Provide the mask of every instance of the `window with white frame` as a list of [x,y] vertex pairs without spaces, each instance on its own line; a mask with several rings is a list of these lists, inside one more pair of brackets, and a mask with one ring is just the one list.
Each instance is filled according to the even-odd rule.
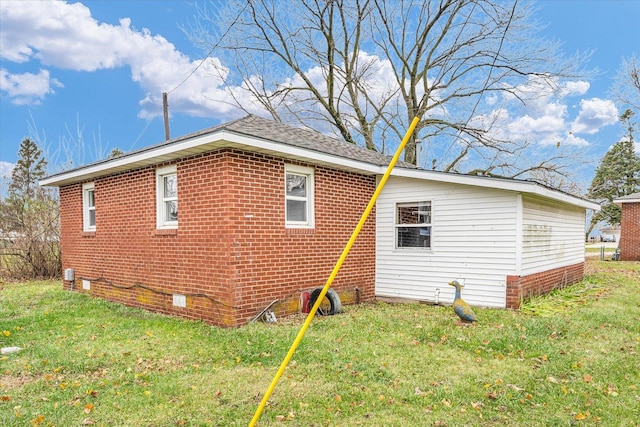
[[310,228],[314,226],[313,193],[313,182],[314,172],[312,168],[293,165],[285,165],[285,197],[286,203],[285,207],[286,227]]
[[95,192],[94,183],[87,183],[82,186],[83,214],[83,231],[96,231]]
[[176,165],[161,168],[156,170],[157,194],[157,228],[177,228],[178,224],[178,186]]
[[420,201],[418,202],[396,203],[396,219],[395,223],[396,237],[396,248],[431,248],[432,222],[431,224],[432,212],[431,201]]

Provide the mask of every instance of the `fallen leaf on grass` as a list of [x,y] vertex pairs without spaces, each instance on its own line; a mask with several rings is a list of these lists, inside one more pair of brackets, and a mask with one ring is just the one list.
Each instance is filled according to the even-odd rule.
[[96,423],[97,422],[91,419],[87,418],[83,420],[81,424],[84,425],[92,425]]
[[581,413],[576,414],[574,418],[576,420],[584,420],[588,417],[585,414],[580,412]]
[[32,427],[33,426],[38,426],[44,421],[45,417],[42,415],[38,415],[36,418],[31,420]]
[[10,396],[4,395],[2,396],[0,396],[0,401],[9,401],[11,400]]
[[618,392],[615,386],[611,385],[608,385],[608,386],[604,393],[606,396],[610,396],[614,397],[618,396]]
[[584,374],[583,376],[583,380],[586,382],[591,382],[593,377],[588,374]]
[[87,415],[88,414],[94,409],[94,405],[92,404],[86,404],[84,407],[84,411]]

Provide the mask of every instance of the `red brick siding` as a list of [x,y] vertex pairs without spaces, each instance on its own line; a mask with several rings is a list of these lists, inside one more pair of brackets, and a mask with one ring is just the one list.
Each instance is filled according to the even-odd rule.
[[506,303],[507,308],[518,308],[523,300],[533,296],[545,294],[555,289],[564,287],[578,282],[582,280],[584,276],[584,262],[572,265],[558,268],[525,276],[521,276],[511,275],[507,276]]
[[[282,300],[303,290],[323,285],[330,273],[375,188],[375,178],[315,166],[315,228],[311,230],[287,229],[284,222],[284,160],[263,155],[232,150],[224,150],[183,159],[177,162],[179,204],[179,229],[166,231],[156,230],[156,201],[155,166],[95,179],[96,233],[82,233],[82,184],[63,186],[60,192],[62,229],[63,268],[73,268],[76,273],[75,289],[81,289],[81,278],[101,279],[91,282],[91,294],[111,300],[160,312],[231,326],[245,323],[275,299]],[[361,301],[374,299],[375,239],[375,212],[373,212],[332,286],[340,292],[359,288]],[[173,307],[172,293],[194,295],[187,298],[187,308]]]
[[620,259],[627,261],[640,261],[640,203],[623,203],[621,206],[621,235],[619,244],[620,252]]

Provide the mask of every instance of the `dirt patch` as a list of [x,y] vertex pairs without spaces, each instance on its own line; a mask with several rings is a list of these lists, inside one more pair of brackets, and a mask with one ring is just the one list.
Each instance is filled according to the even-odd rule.
[[4,375],[0,375],[0,388],[4,390],[10,390],[19,388],[27,384],[36,380],[33,376],[23,375],[16,376]]

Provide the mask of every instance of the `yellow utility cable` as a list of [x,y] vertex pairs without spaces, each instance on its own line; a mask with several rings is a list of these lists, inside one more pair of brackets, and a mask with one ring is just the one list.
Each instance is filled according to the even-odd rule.
[[339,271],[349,252],[374,206],[379,195],[399,158],[401,153],[416,127],[419,122],[419,115],[413,119],[409,127],[405,136],[401,142],[360,219],[341,255],[334,267],[314,305],[311,309],[305,321],[266,392],[251,421],[249,427],[255,426],[267,402],[304,335],[328,290]]

